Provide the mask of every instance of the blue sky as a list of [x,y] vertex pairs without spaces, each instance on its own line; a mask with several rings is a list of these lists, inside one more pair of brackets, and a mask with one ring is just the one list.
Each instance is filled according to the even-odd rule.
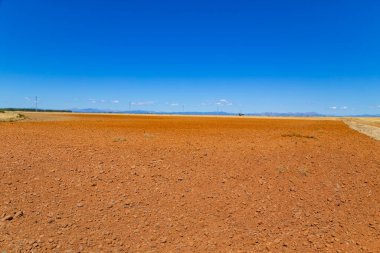
[[0,0],[0,107],[33,107],[33,97],[38,95],[41,107],[62,109],[73,108],[95,108],[119,110],[127,110],[131,102],[134,109],[165,111],[181,111],[183,104],[186,111],[210,111],[221,110],[231,112],[314,112],[336,114],[380,113],[380,7],[380,2],[368,0],[356,1],[351,0],[315,1],[291,0],[212,1],[208,0],[176,1],[78,0],[58,1],[36,0]]

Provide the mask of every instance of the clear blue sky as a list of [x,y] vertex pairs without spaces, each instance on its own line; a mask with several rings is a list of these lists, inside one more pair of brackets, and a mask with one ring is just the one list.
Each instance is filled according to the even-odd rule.
[[0,107],[33,107],[32,98],[37,94],[40,98],[40,106],[46,108],[98,108],[120,110],[128,109],[129,102],[133,102],[133,109],[165,111],[180,111],[184,103],[186,111],[215,111],[217,107],[228,112],[313,112],[339,114],[380,113],[380,1],[370,0],[324,0],[316,1],[294,0],[231,0],[227,1],[195,0],[184,1],[74,0],[59,1],[37,0],[0,0]]

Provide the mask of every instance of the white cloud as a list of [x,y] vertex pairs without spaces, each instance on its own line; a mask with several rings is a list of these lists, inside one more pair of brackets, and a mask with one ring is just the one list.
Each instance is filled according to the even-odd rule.
[[112,100],[108,101],[105,99],[94,99],[92,98],[87,100],[94,104],[99,103],[111,103],[116,104],[120,102],[119,100]]
[[165,104],[169,106],[173,106],[173,107],[181,105],[179,103],[173,102],[166,102]]
[[152,105],[155,103],[152,101],[143,101],[139,102],[133,102],[130,104],[137,106],[143,106]]
[[215,104],[219,106],[232,106],[233,104],[229,101],[225,99],[220,99],[216,101]]
[[24,97],[25,100],[29,101],[33,100],[32,99],[28,97]]
[[380,105],[378,105],[377,108],[380,108]]
[[329,108],[329,109],[334,110],[345,110],[350,109],[346,106],[332,106],[330,107]]

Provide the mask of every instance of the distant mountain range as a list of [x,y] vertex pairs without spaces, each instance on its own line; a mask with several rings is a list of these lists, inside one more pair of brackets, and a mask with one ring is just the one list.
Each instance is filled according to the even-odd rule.
[[[92,108],[80,109],[76,108],[71,110],[72,112],[81,113],[107,113],[130,114],[148,114],[171,115],[208,115],[213,116],[211,115],[220,116],[238,116],[240,113],[216,112],[162,112],[142,110],[123,111],[107,110],[98,109]],[[337,117],[337,115],[331,115],[321,114],[314,112],[292,112],[286,113],[266,112],[261,113],[251,113],[241,114],[241,116],[245,115],[246,116],[262,116],[283,117]],[[360,115],[350,115],[340,116],[343,117],[351,116],[354,117],[380,117],[380,114],[364,114]]]

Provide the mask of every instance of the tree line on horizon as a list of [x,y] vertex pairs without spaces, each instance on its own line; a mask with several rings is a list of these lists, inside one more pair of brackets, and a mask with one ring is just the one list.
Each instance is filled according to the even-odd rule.
[[27,108],[0,108],[0,111],[16,111],[33,112],[72,112],[72,110],[63,110],[47,109],[43,109]]

